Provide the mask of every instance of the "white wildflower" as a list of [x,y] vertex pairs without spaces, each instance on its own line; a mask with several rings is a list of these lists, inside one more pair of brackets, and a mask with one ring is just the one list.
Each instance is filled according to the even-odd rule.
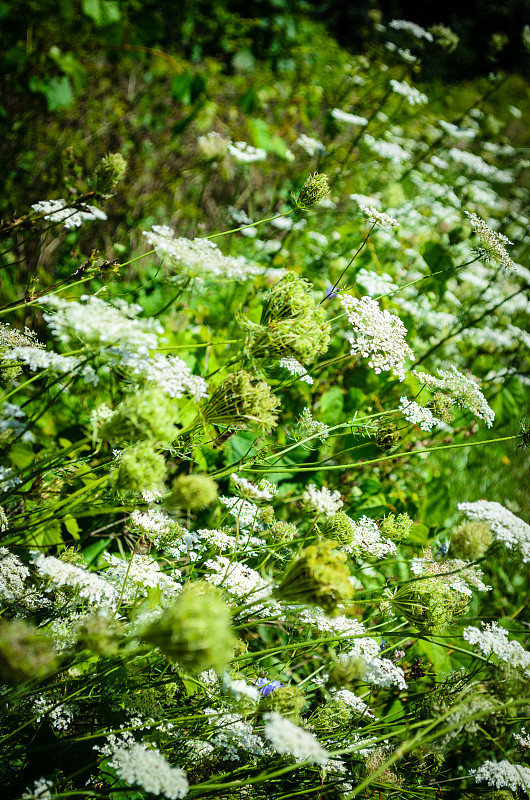
[[147,509],[146,511],[134,510],[131,515],[131,521],[141,532],[145,536],[157,547],[164,543],[169,539],[176,538],[184,532],[184,530],[179,523],[170,517],[166,512],[156,509]]
[[352,125],[362,126],[366,126],[368,124],[368,120],[362,116],[352,114],[344,111],[338,108],[334,108],[331,112],[332,117],[340,121],[345,122]]
[[13,468],[0,466],[0,491],[6,492],[18,485],[22,484],[22,480],[17,476],[16,476]]
[[36,551],[31,551],[32,561],[41,576],[46,578],[53,584],[59,587],[67,586],[75,589],[79,597],[93,605],[113,605],[116,599],[116,592],[113,586],[96,574],[81,567],[66,563],[52,556],[46,556]]
[[510,271],[517,271],[518,267],[508,254],[505,247],[506,244],[514,244],[507,237],[493,230],[481,219],[474,213],[465,212],[473,229],[491,256]]
[[397,94],[404,97],[411,106],[424,104],[428,102],[428,97],[424,94],[420,92],[405,81],[401,82],[393,79],[389,82],[393,91]]
[[235,761],[241,761],[241,752],[257,756],[265,755],[265,744],[260,736],[255,733],[249,723],[243,720],[241,714],[231,713],[219,714],[216,710],[206,708],[205,712],[211,719],[214,729],[214,733],[210,740],[211,744],[220,749],[225,759]]
[[371,712],[367,704],[359,697],[349,690],[345,689],[340,689],[336,690],[333,690],[331,694],[332,699],[336,700],[340,700],[348,705],[357,713],[362,716],[373,718],[375,717]]
[[237,490],[242,494],[255,500],[271,500],[277,492],[277,487],[265,480],[261,481],[259,486],[257,486],[247,479],[234,473],[231,473],[230,477],[234,483]]
[[411,21],[400,19],[393,19],[387,26],[395,30],[403,30],[409,33],[417,39],[424,39],[429,42],[433,42],[433,35],[418,24]]
[[376,139],[370,134],[365,134],[363,140],[370,150],[382,158],[388,159],[394,164],[398,165],[411,159],[411,155],[403,148],[399,144],[381,139]]
[[29,570],[16,555],[12,554],[7,548],[0,547],[0,603],[7,604],[15,602],[22,598],[26,591],[25,580],[30,574]]
[[522,669],[530,674],[530,652],[526,651],[518,641],[508,641],[509,632],[503,628],[499,627],[497,621],[483,625],[482,630],[473,626],[465,628],[462,635],[470,644],[478,646],[479,650],[486,656],[494,655],[512,667]]
[[162,572],[159,563],[149,556],[141,554],[134,554],[125,560],[109,553],[104,553],[103,557],[111,567],[105,574],[106,580],[113,586],[118,594],[122,594],[124,601],[133,601],[138,597],[148,597],[150,589],[158,589],[170,597],[175,596],[181,588],[178,582]]
[[407,685],[405,678],[403,669],[387,658],[383,658],[375,657],[367,663],[363,681],[387,688],[395,684],[399,689],[406,689]]
[[74,703],[61,703],[57,701],[57,695],[52,695],[48,696],[42,695],[38,695],[33,700],[33,713],[38,722],[46,716],[53,728],[57,730],[67,730],[71,725],[75,717],[79,712],[79,706]]
[[260,691],[258,687],[248,684],[244,678],[233,678],[226,672],[223,677],[223,687],[224,691],[230,691],[238,701],[244,698],[249,699],[254,702],[258,701],[260,697]]
[[520,732],[520,734],[514,734],[514,738],[518,743],[521,748],[525,750],[530,750],[530,734],[527,733],[525,728],[523,727]]
[[6,514],[4,509],[1,505],[0,508],[0,532],[3,532],[9,529],[9,522]]
[[309,484],[303,493],[302,497],[305,504],[326,517],[332,517],[344,505],[339,491],[332,491],[326,487],[318,489],[315,484]]
[[270,220],[270,225],[280,230],[291,230],[293,227],[293,223],[292,219],[286,216],[279,216]]
[[486,423],[487,427],[491,427],[495,418],[495,414],[488,404],[475,379],[467,376],[458,371],[455,366],[451,366],[450,371],[438,369],[439,378],[418,372],[412,372],[418,381],[432,389],[445,391],[453,398],[457,406],[466,408]]
[[288,370],[292,375],[300,376],[301,380],[309,384],[313,384],[314,380],[307,372],[306,368],[297,360],[291,357],[281,358],[279,362],[280,366],[281,367]]
[[455,163],[469,169],[470,171],[496,182],[507,184],[513,182],[513,173],[507,170],[501,170],[494,166],[489,164],[479,156],[462,149],[456,148],[451,148],[448,153],[450,159]]
[[207,158],[216,158],[224,156],[228,152],[228,148],[231,143],[231,139],[218,133],[215,131],[211,131],[208,133],[197,138],[197,143],[204,156]]
[[212,574],[206,576],[206,580],[215,585],[220,586],[225,589],[231,594],[239,598],[248,597],[253,601],[268,598],[271,592],[271,587],[257,572],[245,564],[235,561],[231,561],[226,557],[220,556],[215,559],[211,559],[205,562],[205,568],[212,570]]
[[106,220],[107,216],[103,211],[93,206],[82,204],[77,208],[70,207],[64,199],[57,200],[41,201],[31,206],[34,210],[44,214],[44,219],[54,222],[64,222],[64,227],[68,229],[79,227],[86,221],[99,219]]
[[267,152],[263,149],[254,147],[245,142],[237,142],[228,145],[228,151],[235,160],[241,163],[254,163],[266,160],[267,158]]
[[149,357],[139,357],[135,354],[122,356],[120,360],[123,367],[131,370],[134,374],[142,376],[146,380],[154,384],[171,397],[180,399],[186,392],[196,401],[208,396],[208,385],[205,379],[193,374],[191,370],[183,360],[177,356],[168,356],[158,353]]
[[304,437],[311,437],[316,435],[323,443],[329,436],[329,426],[314,419],[310,410],[307,406],[303,410],[298,420],[298,425]]
[[457,139],[461,139],[470,140],[476,137],[477,134],[477,130],[470,128],[462,128],[449,122],[441,119],[438,124],[443,129],[445,133]]
[[140,743],[135,742],[129,745],[114,750],[109,765],[113,767],[120,778],[131,785],[138,785],[148,792],[157,795],[162,795],[170,800],[177,800],[184,797],[188,794],[188,782],[185,771],[171,766],[157,748],[149,748]]
[[250,262],[242,256],[232,256],[224,255],[217,245],[211,240],[199,238],[192,239],[182,238],[175,238],[173,231],[167,226],[153,226],[151,231],[142,232],[151,246],[161,255],[170,257],[180,271],[188,277],[205,277],[241,281],[245,281],[252,276],[264,273],[264,269]]
[[398,220],[388,214],[378,211],[374,206],[368,207],[360,205],[360,209],[369,220],[380,225],[387,225],[393,227],[399,226]]
[[342,295],[341,302],[357,337],[349,340],[352,354],[360,354],[365,357],[370,357],[369,366],[373,368],[376,374],[390,370],[400,381],[404,381],[405,373],[404,366],[406,359],[414,359],[414,354],[405,341],[406,328],[400,319],[386,310],[381,310],[376,300],[365,296],[359,300],[350,295]]
[[241,498],[233,498],[220,495],[219,499],[229,510],[231,515],[236,519],[238,524],[241,529],[245,529],[252,528],[255,524],[258,511],[258,507],[254,504]]
[[472,589],[485,592],[493,588],[485,584],[482,579],[484,575],[480,568],[473,564],[465,562],[459,559],[451,559],[435,560],[430,548],[426,548],[422,558],[413,558],[411,564],[411,572],[417,576],[428,576],[449,585],[452,589],[468,597],[473,595]]
[[317,139],[310,137],[305,134],[301,134],[294,143],[301,147],[308,155],[312,157],[325,154],[326,150],[325,145]]
[[441,423],[441,420],[435,417],[429,409],[421,406],[416,401],[410,401],[405,397],[400,397],[400,410],[404,417],[411,423],[419,426],[421,430],[428,432],[432,430],[432,428]]
[[22,795],[22,800],[52,800],[55,793],[52,795],[53,781],[43,778],[36,780],[32,788],[28,788]]
[[362,516],[358,522],[354,521],[348,518],[352,537],[350,542],[346,545],[340,546],[344,551],[356,556],[369,557],[384,558],[397,552],[396,545],[389,539],[383,539],[376,522],[366,516]]
[[499,762],[487,761],[482,764],[477,770],[473,769],[469,772],[474,775],[476,783],[485,782],[498,789],[507,788],[515,792],[520,788],[528,795],[530,795],[530,768],[519,764],[513,764],[506,760],[503,760]]
[[270,741],[274,749],[281,755],[292,755],[298,763],[307,761],[324,766],[329,758],[328,751],[322,747],[315,736],[299,727],[287,719],[281,716],[278,712],[273,711],[264,713],[265,727],[265,735]]

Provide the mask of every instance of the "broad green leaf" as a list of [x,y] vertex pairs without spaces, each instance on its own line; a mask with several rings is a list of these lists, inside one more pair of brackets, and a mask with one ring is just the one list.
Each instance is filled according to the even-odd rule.
[[97,27],[105,27],[120,21],[121,15],[119,5],[115,0],[83,0],[82,5],[82,10],[85,15],[92,19]]

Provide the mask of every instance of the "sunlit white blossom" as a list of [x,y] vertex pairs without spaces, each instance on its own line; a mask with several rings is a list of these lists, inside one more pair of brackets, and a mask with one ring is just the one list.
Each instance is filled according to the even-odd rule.
[[291,357],[286,358],[281,358],[279,361],[280,366],[288,370],[291,374],[299,376],[301,380],[309,384],[313,384],[314,380],[307,372],[306,368],[297,360]]
[[267,152],[263,149],[254,147],[245,142],[237,142],[228,145],[228,151],[235,160],[241,163],[254,163],[266,160],[267,158]]
[[404,97],[411,106],[424,104],[428,102],[428,97],[424,94],[420,92],[414,87],[410,86],[411,85],[404,81],[401,82],[393,79],[389,82],[394,92]]
[[309,484],[303,493],[302,497],[305,504],[324,516],[331,517],[344,505],[339,491],[332,491],[326,487],[319,488],[314,484]]
[[64,199],[55,200],[41,201],[30,206],[36,211],[44,214],[44,219],[54,222],[63,222],[65,228],[69,229],[79,227],[86,221],[97,220],[107,220],[107,215],[103,211],[93,206],[85,204],[78,204],[77,208],[70,207]]
[[519,789],[523,790],[527,795],[530,795],[530,768],[519,764],[513,764],[506,760],[499,761],[501,762],[486,761],[477,769],[470,770],[477,783],[485,782],[498,789],[508,788],[515,792]]
[[292,755],[299,762],[307,761],[321,765],[325,765],[329,757],[328,751],[322,747],[315,736],[299,727],[275,711],[267,712],[263,715],[265,723],[265,735],[269,740],[276,751],[282,755]]
[[368,120],[364,117],[346,112],[338,108],[334,108],[331,112],[332,117],[340,121],[345,122],[352,125],[361,126],[365,126],[368,124]]

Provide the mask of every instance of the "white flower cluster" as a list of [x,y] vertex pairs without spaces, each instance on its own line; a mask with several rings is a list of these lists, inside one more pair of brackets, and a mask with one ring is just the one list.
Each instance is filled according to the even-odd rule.
[[7,548],[0,547],[0,603],[7,604],[18,601],[26,592],[25,580],[30,574],[29,570],[18,557],[10,552]]
[[514,244],[507,237],[491,229],[483,220],[473,213],[465,212],[474,231],[490,254],[493,257],[509,271],[517,271],[518,267],[508,254],[505,247],[506,244]]
[[[439,125],[445,133],[457,139],[463,139],[470,140],[475,138],[477,134],[477,130],[470,128],[462,128],[445,120],[439,120]],[[448,167],[446,163],[445,168]]]
[[411,21],[399,19],[393,19],[387,26],[396,30],[403,30],[409,33],[418,39],[424,39],[429,42],[433,42],[433,35],[418,24]]
[[257,686],[248,684],[244,678],[233,678],[226,672],[223,677],[223,681],[222,683],[224,691],[229,691],[237,700],[241,700],[243,698],[249,699],[254,702],[258,701],[260,697],[260,691]]
[[[105,552],[103,556],[111,568],[105,572],[106,579],[126,601],[132,601],[139,597],[148,597],[150,589],[157,588],[169,596],[173,596],[180,591],[180,584],[162,572],[159,563],[148,555],[138,554],[133,554],[128,560],[124,560],[115,555]],[[174,571],[175,577],[179,576],[178,571]]]
[[206,576],[206,580],[214,585],[223,587],[231,594],[239,598],[247,597],[253,601],[264,599],[270,596],[271,588],[267,582],[263,580],[259,574],[246,564],[235,561],[231,561],[226,557],[220,556],[216,559],[211,559],[205,562],[205,568],[212,570],[212,574]]
[[175,537],[184,532],[183,528],[165,512],[158,509],[148,509],[144,511],[136,510],[131,513],[131,522],[157,547],[166,539],[170,536]]
[[501,170],[494,166],[489,164],[479,156],[462,149],[456,148],[451,148],[448,153],[449,157],[454,163],[466,167],[471,171],[487,179],[507,184],[513,182],[513,174],[507,170]]
[[411,106],[424,104],[428,102],[428,97],[424,94],[420,92],[405,81],[401,82],[393,79],[389,82],[393,91],[397,94],[404,97]]
[[18,485],[22,484],[22,480],[17,476],[16,476],[13,468],[0,466],[0,489],[2,492],[6,492]]
[[219,496],[219,500],[229,509],[230,513],[236,520],[240,529],[246,529],[254,527],[258,512],[258,508],[255,504],[240,498],[234,498],[223,496]]
[[385,213],[378,211],[374,206],[368,207],[360,204],[359,208],[368,219],[373,222],[382,225],[387,225],[393,227],[400,225],[397,219]]
[[287,369],[291,374],[300,376],[302,381],[304,381],[309,384],[313,384],[314,382],[313,378],[308,374],[306,369],[297,359],[290,357],[279,359],[280,367]]
[[366,296],[358,299],[350,295],[342,295],[341,303],[357,337],[349,339],[352,354],[360,354],[365,357],[370,357],[369,365],[373,368],[376,374],[390,370],[402,382],[405,377],[404,365],[407,359],[414,359],[414,354],[405,341],[407,330],[400,319],[386,310],[381,310],[376,300]]
[[118,776],[131,785],[135,784],[141,786],[145,791],[157,795],[162,795],[170,800],[177,800],[186,796],[189,788],[186,772],[179,768],[171,767],[163,755],[155,748],[149,748],[140,743],[134,742],[114,750],[109,765],[115,769]]
[[45,556],[37,551],[31,551],[31,557],[32,561],[41,576],[45,577],[53,584],[59,587],[67,586],[76,590],[79,597],[93,605],[100,606],[113,605],[116,599],[116,592],[113,586],[96,574],[77,566],[66,563],[53,556]]
[[314,735],[302,729],[275,711],[266,712],[263,716],[265,723],[265,735],[269,740],[276,751],[282,755],[291,755],[299,762],[307,761],[324,766],[329,758],[328,751],[322,747]]
[[319,513],[327,517],[331,517],[339,511],[343,504],[339,490],[332,491],[326,487],[318,489],[315,484],[309,484],[302,494],[302,498],[304,503]]
[[500,541],[510,549],[519,549],[524,564],[530,562],[530,526],[499,503],[481,500],[474,502],[458,504],[458,510],[464,513],[469,519],[483,521],[488,523],[496,541]]
[[395,685],[401,690],[407,689],[407,685],[403,669],[387,658],[382,658],[376,657],[367,662],[365,673],[363,679],[366,682],[388,688]]
[[214,158],[223,156],[228,152],[228,147],[231,143],[231,138],[222,135],[215,131],[211,131],[208,133],[198,137],[197,142],[198,145],[203,154],[208,158]]
[[310,137],[305,134],[302,134],[296,139],[295,144],[301,147],[308,155],[312,157],[325,154],[326,150],[325,145],[317,139]]
[[196,531],[183,531],[178,541],[164,547],[169,556],[177,558],[188,557],[190,561],[197,561],[199,557],[209,550],[227,551],[233,553],[237,550],[244,550],[246,555],[251,557],[255,552],[254,547],[261,548],[264,542],[257,537],[246,534],[244,541],[239,540],[222,530],[216,529],[200,529]]
[[53,728],[57,730],[67,730],[71,725],[75,717],[79,712],[79,706],[75,704],[58,703],[56,696],[51,696],[39,695],[33,699],[33,712],[38,722],[46,716]]
[[530,750],[530,734],[527,733],[525,727],[521,728],[520,734],[514,734],[514,739],[518,742],[519,746],[525,750]]
[[6,514],[4,509],[1,505],[0,508],[0,532],[3,532],[9,529],[9,522]]
[[400,410],[404,417],[411,423],[419,426],[421,430],[428,432],[442,421],[435,417],[429,409],[421,406],[416,401],[410,401],[405,397],[400,397]]
[[152,356],[139,358],[135,355],[127,355],[121,358],[122,365],[132,370],[135,374],[140,375],[148,381],[155,384],[170,397],[179,398],[188,393],[196,402],[208,396],[208,384],[202,377],[194,375],[191,370],[183,360],[177,356],[168,356],[158,353]]
[[314,419],[310,410],[307,406],[302,412],[298,420],[298,424],[304,436],[313,436],[317,435],[322,442],[326,440],[329,436],[329,426]]
[[382,158],[388,159],[394,164],[399,165],[411,159],[411,155],[403,148],[399,144],[381,139],[376,139],[370,134],[365,134],[363,140],[370,150]]
[[356,522],[348,518],[353,538],[349,544],[342,546],[343,551],[357,556],[384,558],[397,552],[396,545],[389,539],[383,539],[376,522],[366,516],[362,516],[359,521]]
[[228,144],[228,151],[235,160],[241,163],[254,163],[266,160],[267,158],[267,152],[263,149],[254,147],[245,142],[240,142]]
[[469,771],[474,776],[477,783],[484,782],[499,789],[506,788],[510,789],[514,792],[521,788],[527,795],[530,795],[530,768],[519,764],[513,764],[506,760],[499,761],[501,762],[486,761],[476,770]]
[[472,589],[485,592],[490,591],[492,587],[486,585],[483,581],[483,572],[475,565],[467,563],[459,559],[446,559],[438,561],[433,558],[431,548],[426,548],[423,558],[413,558],[411,564],[411,572],[417,576],[429,576],[446,583],[454,590],[468,597],[472,597]]
[[340,121],[345,122],[352,125],[362,126],[366,126],[368,124],[368,120],[364,117],[352,114],[344,111],[338,108],[334,108],[331,112],[331,116],[336,119]]
[[462,635],[471,645],[476,645],[485,656],[495,655],[500,659],[513,667],[523,669],[530,675],[530,653],[523,648],[519,642],[508,640],[509,633],[506,629],[498,627],[498,622],[483,624],[483,630],[472,626],[465,628]]
[[263,268],[251,263],[241,256],[236,257],[224,255],[217,245],[211,240],[199,238],[192,239],[182,238],[175,238],[173,231],[167,226],[153,226],[151,231],[142,232],[151,246],[164,256],[168,256],[185,269],[185,274],[189,277],[204,277],[217,278],[240,281],[245,281],[250,277],[265,272]]
[[60,374],[81,374],[87,383],[97,384],[99,380],[95,370],[89,365],[82,363],[81,359],[72,356],[68,357],[54,352],[48,351],[35,347],[17,347],[2,356],[3,360],[21,362],[27,366],[33,372],[43,369],[47,369]]
[[333,690],[331,694],[332,699],[342,701],[352,708],[355,712],[362,716],[373,718],[375,718],[368,706],[362,699],[349,690],[345,689],[341,689],[337,690]]
[[83,204],[78,208],[71,208],[64,199],[56,200],[41,201],[31,206],[34,210],[44,214],[44,219],[54,222],[64,222],[64,227],[68,229],[79,227],[86,221],[99,219],[106,220],[107,216],[103,211],[93,206]]
[[439,378],[423,373],[417,372],[413,373],[418,381],[431,389],[439,389],[448,393],[458,406],[466,408],[486,423],[487,427],[491,427],[495,417],[495,412],[491,409],[474,378],[464,375],[453,366],[448,370],[437,369]]
[[257,486],[247,479],[232,472],[230,476],[237,490],[242,494],[255,500],[271,500],[277,493],[277,487],[273,484],[266,480],[262,480],[258,486]]
[[210,741],[213,745],[221,750],[225,759],[235,761],[241,761],[241,751],[253,755],[260,756],[265,754],[266,747],[261,737],[254,732],[250,724],[244,720],[239,713],[231,713],[219,714],[216,710],[206,708],[205,712],[211,719],[214,726],[215,732]]
[[52,333],[64,343],[68,345],[73,338],[92,345],[102,345],[109,348],[117,347],[147,355],[149,351],[158,347],[158,336],[163,333],[163,326],[156,319],[137,319],[143,311],[141,306],[116,300],[113,307],[94,295],[81,297],[79,301],[68,301],[52,294],[40,300],[49,309],[43,315]]
[[35,781],[32,789],[27,789],[22,795],[22,800],[51,800],[55,796],[55,792],[52,796],[53,781],[43,778],[41,778]]

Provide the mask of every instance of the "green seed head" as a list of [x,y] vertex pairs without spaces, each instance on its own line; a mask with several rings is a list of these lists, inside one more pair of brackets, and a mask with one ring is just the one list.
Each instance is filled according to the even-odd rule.
[[467,521],[455,528],[452,533],[450,545],[452,554],[458,558],[468,561],[476,560],[484,555],[492,541],[492,535],[490,527],[486,522],[480,521]]
[[253,425],[260,427],[264,432],[270,432],[277,424],[277,417],[276,410],[281,403],[271,391],[270,387],[265,381],[255,378],[245,371],[241,370],[228,376],[213,392],[201,411],[204,422],[215,425],[225,426],[230,429],[246,429]]
[[300,718],[302,709],[306,701],[303,691],[298,686],[281,686],[260,701],[260,709],[264,712],[276,711],[286,718],[297,724]]
[[147,490],[158,489],[163,486],[166,469],[165,460],[162,454],[156,452],[151,442],[140,442],[121,453],[118,467],[112,474],[116,488],[121,491],[131,491],[138,492]]
[[357,682],[363,680],[366,670],[366,663],[360,658],[341,657],[334,662],[329,674],[329,685],[338,688],[349,688]]
[[320,606],[330,613],[334,612],[339,604],[350,601],[353,596],[353,589],[349,579],[350,573],[347,564],[347,555],[334,549],[336,543],[326,540],[318,544],[312,545],[301,551],[299,555],[291,565],[276,591],[278,597],[288,602],[315,604]]
[[206,582],[195,581],[186,585],[176,601],[153,623],[145,630],[142,639],[158,647],[172,661],[181,665],[184,670],[194,673],[199,673],[208,669],[214,669],[220,675],[233,655],[235,638],[231,630],[231,617],[229,608],[222,599],[220,591]]
[[298,193],[292,193],[292,201],[297,208],[305,212],[309,211],[329,193],[330,189],[327,175],[322,173],[316,173],[310,175]]
[[392,514],[380,520],[378,524],[382,535],[394,541],[400,541],[409,535],[413,525],[413,521],[405,512],[396,516]]
[[384,590],[380,611],[384,613],[391,609],[395,614],[403,617],[421,631],[433,633],[443,631],[460,616],[466,613],[468,609],[468,602],[466,597],[453,589],[445,582],[432,578],[416,580],[402,586],[394,593]]
[[29,680],[43,680],[57,669],[57,659],[52,641],[32,625],[24,620],[17,620],[13,622],[5,620],[0,622],[0,679],[8,685],[17,685]]
[[147,439],[166,445],[170,444],[177,438],[178,432],[177,422],[178,414],[178,406],[176,401],[170,397],[156,386],[147,386],[122,401],[110,416],[95,414],[95,433],[97,439],[118,444],[128,444],[132,442]]
[[102,158],[90,183],[91,189],[100,195],[105,196],[115,188],[122,180],[125,174],[127,167],[127,162],[120,153],[111,153]]
[[198,510],[205,508],[217,499],[217,493],[218,485],[211,477],[205,474],[193,474],[191,475],[181,475],[176,478],[173,485],[173,489],[166,501],[167,507],[187,508]]

